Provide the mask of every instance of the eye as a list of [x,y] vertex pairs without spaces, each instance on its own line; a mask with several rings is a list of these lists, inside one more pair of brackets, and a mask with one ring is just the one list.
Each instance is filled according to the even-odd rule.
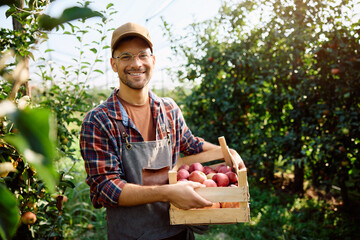
[[120,60],[123,61],[127,61],[131,60],[132,57],[129,55],[122,55],[121,57],[120,55]]
[[140,53],[139,56],[140,59],[146,59],[150,56],[146,53]]

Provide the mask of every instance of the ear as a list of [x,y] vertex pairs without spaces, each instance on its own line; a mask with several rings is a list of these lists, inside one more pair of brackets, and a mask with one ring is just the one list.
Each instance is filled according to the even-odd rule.
[[154,60],[156,60],[155,55],[152,55],[152,62],[154,66],[155,64],[156,61]]
[[112,69],[114,72],[118,72],[117,65],[116,64],[116,60],[118,59],[110,58],[110,62]]

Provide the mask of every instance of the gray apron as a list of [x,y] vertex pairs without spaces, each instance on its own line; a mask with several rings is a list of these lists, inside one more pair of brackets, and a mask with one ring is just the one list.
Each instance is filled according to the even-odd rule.
[[[187,229],[185,225],[170,225],[169,216],[169,202],[155,202],[157,203],[146,204],[130,207],[125,207],[107,208],[107,225],[108,239],[113,240],[132,239],[157,240],[173,236]],[[149,170],[149,171],[166,168],[168,169],[172,167],[171,148],[171,143],[167,137],[161,140],[142,142],[128,142],[126,138],[126,143],[122,144],[122,148],[121,152],[124,170],[127,182],[137,184],[143,185],[143,170]]]

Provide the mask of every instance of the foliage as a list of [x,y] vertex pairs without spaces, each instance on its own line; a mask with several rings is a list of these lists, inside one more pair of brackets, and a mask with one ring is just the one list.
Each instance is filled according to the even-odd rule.
[[45,14],[40,16],[39,21],[39,26],[44,30],[51,30],[56,27],[60,25],[79,18],[83,18],[85,19],[91,17],[100,17],[104,16],[99,12],[95,12],[89,8],[85,6],[86,7],[75,7],[67,9],[64,10],[62,14],[59,18],[53,18]]
[[[311,180],[312,184],[329,192],[333,187],[341,189],[341,197],[347,207],[359,196],[359,130],[360,107],[359,71],[360,65],[359,44],[360,30],[358,22],[352,22],[351,11],[354,3],[350,1],[285,1],[238,1],[231,4],[224,3],[218,18],[190,25],[188,35],[179,37],[171,33],[171,26],[164,22],[174,52],[186,58],[186,62],[177,73],[177,77],[185,83],[196,84],[191,93],[184,99],[185,115],[188,124],[195,133],[215,143],[217,136],[226,136],[230,146],[237,149],[245,160],[250,172],[263,182],[271,182],[277,171],[284,172],[290,169],[295,175],[293,190],[301,194],[304,190],[304,180]],[[254,20],[251,16],[257,16],[259,20],[256,26],[252,28]]]
[[249,180],[250,189],[251,222],[226,225],[214,225],[210,226],[209,232],[204,235],[197,235],[195,239],[222,239],[226,240],[237,239],[251,239],[255,240],[270,239],[312,239],[316,240],[329,239],[355,239],[359,238],[359,234],[354,223],[353,217],[340,212],[342,206],[330,204],[327,199],[315,199],[308,196],[305,198],[299,198],[288,192],[276,187],[269,188],[266,184],[260,184],[254,178]]
[[[172,35],[170,26],[165,25],[176,53],[188,60],[175,76],[194,89],[179,88],[169,93],[155,89],[161,96],[171,94],[184,110],[184,114],[192,131],[212,142],[217,142],[217,136],[225,135],[231,146],[240,152],[254,178],[250,180],[252,223],[210,227],[210,233],[198,239],[334,239],[358,237],[354,225],[356,213],[347,215],[343,208],[359,196],[359,71],[359,23],[351,22],[352,17],[347,12],[351,7],[352,2],[282,0],[258,1],[245,0],[222,5],[220,17],[190,26],[188,35],[180,38]],[[0,119],[0,164],[9,163],[17,170],[0,179],[0,238],[9,239],[15,234],[14,239],[103,239],[106,235],[105,210],[94,209],[89,199],[88,187],[84,182],[86,174],[80,161],[77,137],[83,113],[106,97],[108,91],[88,90],[88,80],[104,74],[96,65],[103,60],[101,53],[110,47],[104,44],[109,18],[104,18],[90,27],[84,17],[89,11],[89,1],[80,2],[81,7],[69,8],[58,20],[42,14],[49,1],[25,1],[25,7],[11,5],[21,1],[9,0],[0,3],[11,6],[7,14],[20,23],[23,28],[16,30],[0,29],[1,54],[11,49],[17,53],[14,62],[0,61],[0,101],[9,99],[14,88],[14,76],[23,58],[32,57],[33,50],[48,37],[44,28],[56,30],[75,37],[81,47],[76,47],[79,53],[70,65],[51,64],[44,58],[37,59],[37,76],[42,79],[42,88],[33,89],[31,99],[27,95],[27,90],[22,81],[15,95],[15,111]],[[314,201],[307,197],[298,198],[270,185],[261,185],[274,181],[278,173],[294,172],[298,181],[324,189],[324,195],[332,194],[336,201],[335,205],[323,200]],[[19,224],[19,217],[28,210],[34,212],[38,220],[33,225]],[[100,33],[100,39],[87,43],[87,34],[93,30]],[[110,3],[100,14],[110,16],[116,12]],[[254,13],[262,19],[254,29],[249,18]],[[28,149],[39,156],[44,162],[32,161]],[[81,16],[77,24],[63,23]],[[261,14],[263,9],[271,9],[270,15]],[[92,60],[84,54],[93,53]],[[342,199],[338,198],[340,188]]]
[[[83,181],[86,177],[86,173],[82,162],[77,162],[75,163],[69,159],[61,162],[58,167],[62,169],[67,169],[71,166],[72,180],[75,184],[75,188],[68,188],[65,193],[69,200],[68,201],[64,209],[64,217],[67,221],[63,221],[62,226],[64,236],[68,239],[81,239],[85,240],[92,239],[106,239],[107,234],[106,221],[105,217],[106,215],[106,208],[95,209],[91,203],[89,194],[90,194],[88,185]],[[76,152],[80,155],[80,149]]]
[[3,239],[8,239],[15,234],[16,230],[17,230],[18,222],[19,211],[17,207],[17,202],[15,196],[2,184],[0,184],[0,193],[2,200],[1,198],[0,207],[0,237]]
[[[15,234],[12,239],[49,239],[64,238],[64,234],[73,217],[65,208],[68,198],[65,194],[71,189],[76,187],[72,180],[72,167],[67,169],[55,168],[58,163],[68,158],[74,165],[79,159],[77,145],[78,126],[81,122],[81,114],[88,110],[92,102],[84,104],[85,100],[91,98],[86,92],[86,82],[94,72],[102,74],[100,70],[96,69],[96,64],[100,61],[100,51],[109,47],[104,45],[107,21],[104,17],[94,30],[102,34],[100,41],[93,40],[92,44],[88,44],[89,52],[95,53],[93,63],[84,60],[84,46],[79,52],[79,57],[75,59],[76,66],[61,66],[61,79],[54,72],[54,67],[47,65],[44,58],[37,59],[38,69],[37,73],[43,80],[43,88],[33,91],[31,99],[27,94],[23,85],[26,81],[26,64],[19,63],[20,59],[32,55],[37,43],[46,35],[41,24],[42,19],[47,16],[39,13],[47,6],[48,2],[38,2],[36,9],[31,0],[26,7],[20,9],[11,4],[7,14],[20,22],[22,27],[18,35],[18,30],[1,30],[2,54],[6,50],[16,49],[16,56],[8,65],[6,59],[1,58],[1,100],[10,99],[13,93],[15,106],[3,101],[2,109],[6,105],[9,110],[1,120],[0,129],[1,139],[1,163],[10,163],[16,170],[1,178],[2,193],[7,194],[2,186],[6,185],[16,198],[15,202],[8,196],[2,203],[8,205],[2,207],[9,208],[9,215],[5,216],[1,213],[0,228],[1,238],[8,239]],[[62,16],[58,19],[50,19],[51,28],[56,26],[65,31],[66,27],[62,23],[75,19],[80,18],[79,22],[85,25],[86,18],[93,16],[104,16],[99,12],[92,12],[87,6],[91,3],[86,1],[83,5],[65,10]],[[88,31],[75,26],[69,23],[70,30],[64,33],[74,35],[78,41],[82,43]],[[19,224],[20,215],[29,211],[35,213],[37,220],[33,225]],[[107,7],[108,12],[113,12],[111,3]],[[22,36],[22,40],[13,36]]]
[[64,10],[61,16],[57,18],[53,18],[50,16],[42,13],[49,5],[49,1],[32,1],[34,0],[26,1],[22,0],[20,1],[16,0],[5,2],[9,7],[6,13],[6,17],[12,17],[14,22],[20,25],[20,27],[14,26],[14,30],[0,28],[0,40],[1,44],[0,51],[12,49],[17,52],[18,56],[26,57],[28,56],[33,57],[31,51],[35,44],[42,40],[47,40],[47,31],[51,30],[56,27],[58,28],[65,23],[81,18],[83,21],[88,18],[95,17],[103,17],[103,14],[97,11],[92,10],[87,6],[92,2],[88,1],[84,2],[83,6],[79,7],[75,6]]

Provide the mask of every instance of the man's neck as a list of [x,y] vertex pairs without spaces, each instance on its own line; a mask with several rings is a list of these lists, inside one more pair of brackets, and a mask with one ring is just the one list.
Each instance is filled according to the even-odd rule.
[[120,87],[118,93],[117,93],[120,98],[129,103],[135,105],[143,105],[148,101],[149,97],[148,90],[147,86],[142,89],[133,89],[121,84],[120,83]]

